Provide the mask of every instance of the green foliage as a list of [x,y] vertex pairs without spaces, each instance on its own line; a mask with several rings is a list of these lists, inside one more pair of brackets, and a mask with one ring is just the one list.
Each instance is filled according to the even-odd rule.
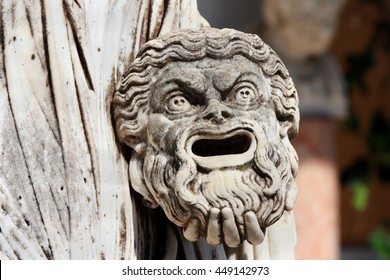
[[370,194],[368,182],[364,181],[355,181],[352,185],[352,205],[355,210],[360,213],[364,212],[367,208]]
[[[341,179],[344,185],[348,185],[351,189],[353,194],[351,203],[356,211],[362,212],[367,208],[369,199],[370,189],[370,183],[374,176],[390,186],[390,120],[386,120],[382,114],[378,112],[371,121],[370,127],[368,131],[362,131],[362,127],[359,124],[359,119],[352,108],[349,116],[345,122],[346,128],[351,132],[364,139],[369,153],[366,158],[359,159],[341,173]],[[369,44],[360,53],[351,55],[347,59],[347,69],[345,76],[348,88],[348,92],[350,96],[357,91],[361,94],[370,95],[370,92],[365,80],[366,75],[378,61],[375,61],[375,53],[385,51],[388,55],[388,60],[380,62],[390,64],[390,1],[386,0],[359,0],[363,3],[375,8],[379,16],[373,27],[373,33]],[[381,228],[373,232],[370,239],[370,243],[381,259],[390,259],[390,226],[383,223]],[[389,86],[390,80],[389,76],[382,81]],[[384,96],[389,94],[389,92],[384,92]]]
[[371,245],[378,254],[379,258],[383,259],[390,260],[390,233],[383,228],[379,228],[373,232],[370,238],[370,241]]
[[344,170],[341,174],[341,180],[343,184],[351,188],[352,194],[352,198],[351,203],[353,207],[357,212],[361,213],[365,211],[368,205],[370,190],[369,180],[371,171],[370,164],[368,160],[364,158],[360,158],[353,163],[350,167]]

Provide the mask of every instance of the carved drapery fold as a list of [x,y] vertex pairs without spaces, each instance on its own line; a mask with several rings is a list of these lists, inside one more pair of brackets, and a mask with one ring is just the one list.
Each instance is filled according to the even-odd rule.
[[116,143],[111,121],[110,103],[117,82],[141,46],[147,41],[163,33],[181,28],[196,28],[208,25],[197,12],[196,1],[163,0],[135,1],[63,1],[59,0],[23,1],[9,1],[0,3],[1,42],[0,69],[0,228],[0,258],[21,259],[131,259],[153,257],[153,233],[149,212],[137,215],[141,210],[130,194],[126,161]]
[[[139,259],[162,258],[213,259],[237,258],[246,259],[293,258],[295,242],[293,212],[286,212],[278,222],[268,228],[263,242],[255,247],[246,242],[237,249],[226,248],[222,245],[209,246],[203,237],[196,242],[187,241],[178,228],[165,222],[165,216],[155,218],[160,214],[149,210],[141,204],[140,196],[130,189],[128,170],[129,153],[117,140],[113,131],[111,103],[118,82],[144,43],[162,34],[184,28],[198,28],[209,26],[199,14],[194,0],[140,0],[86,1],[56,0],[26,1],[7,0],[0,2],[0,28],[1,32],[0,81],[0,259]],[[285,119],[280,123],[284,136],[289,127]],[[164,227],[162,237],[158,232],[160,226]]]

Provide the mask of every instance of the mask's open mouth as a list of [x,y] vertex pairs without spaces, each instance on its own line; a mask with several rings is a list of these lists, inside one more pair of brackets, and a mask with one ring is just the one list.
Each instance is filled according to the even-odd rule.
[[220,135],[197,135],[191,138],[187,143],[187,152],[195,161],[199,165],[205,168],[212,169],[242,165],[253,159],[256,146],[256,141],[253,134],[244,130],[238,130],[228,134]]
[[246,152],[249,148],[251,143],[251,139],[248,135],[244,134],[239,134],[223,139],[201,139],[194,142],[191,148],[194,155],[202,157],[208,157],[225,155],[234,154],[241,154]]

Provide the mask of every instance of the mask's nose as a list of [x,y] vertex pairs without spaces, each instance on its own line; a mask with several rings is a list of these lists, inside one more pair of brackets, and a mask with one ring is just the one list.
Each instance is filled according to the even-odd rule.
[[224,123],[230,120],[233,116],[231,109],[226,106],[216,99],[211,99],[213,100],[210,100],[208,105],[204,111],[200,114],[199,118],[203,120],[212,122],[213,124],[217,124],[219,125]]

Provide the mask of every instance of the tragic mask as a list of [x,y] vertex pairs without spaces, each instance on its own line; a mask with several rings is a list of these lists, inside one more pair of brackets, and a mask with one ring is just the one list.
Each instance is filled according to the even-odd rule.
[[275,222],[287,211],[292,209],[296,194],[295,176],[297,171],[298,159],[289,141],[297,134],[299,117],[297,94],[286,69],[274,52],[259,37],[232,30],[205,29],[201,30],[188,30],[165,35],[144,45],[123,79],[114,97],[114,112],[116,132],[120,140],[133,149],[129,170],[132,187],[143,196],[148,205],[152,207],[161,206],[169,219],[184,230],[184,236],[194,242],[202,236],[212,245],[224,242],[231,247],[237,247],[244,239],[255,245],[262,242],[267,227]]

